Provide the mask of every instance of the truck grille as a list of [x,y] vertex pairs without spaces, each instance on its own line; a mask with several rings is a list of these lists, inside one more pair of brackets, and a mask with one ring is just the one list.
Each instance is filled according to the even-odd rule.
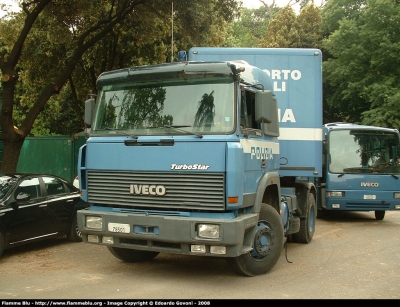
[[[89,202],[98,204],[111,205],[121,207],[163,209],[207,210],[220,211],[224,210],[225,198],[224,188],[225,182],[225,177],[224,173],[219,173],[157,172],[125,172],[103,171],[88,171],[88,198]],[[130,185],[147,185],[164,186],[166,191],[164,195],[160,196],[156,195],[139,195],[130,193]]]

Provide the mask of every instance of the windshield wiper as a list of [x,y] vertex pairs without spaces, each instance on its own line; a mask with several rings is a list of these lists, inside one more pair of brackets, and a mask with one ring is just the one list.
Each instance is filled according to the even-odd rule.
[[194,135],[200,138],[204,137],[203,136],[203,135],[191,132],[181,129],[178,128],[188,127],[192,127],[188,125],[178,125],[174,126],[168,125],[164,125],[164,128],[167,129],[174,129],[172,130],[181,132],[185,133],[188,133],[192,135]]

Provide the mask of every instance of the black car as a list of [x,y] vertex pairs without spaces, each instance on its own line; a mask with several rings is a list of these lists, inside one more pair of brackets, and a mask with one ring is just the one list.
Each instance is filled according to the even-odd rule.
[[65,236],[71,241],[79,242],[83,240],[77,225],[76,216],[76,211],[87,207],[86,203],[80,199],[80,191],[69,182],[57,176],[45,174],[0,174],[0,257],[5,249],[11,248],[16,246],[54,237]]

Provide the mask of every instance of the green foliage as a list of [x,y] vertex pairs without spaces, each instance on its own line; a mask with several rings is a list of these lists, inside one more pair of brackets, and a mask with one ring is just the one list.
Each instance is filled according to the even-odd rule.
[[345,20],[356,20],[362,12],[362,8],[366,5],[367,1],[365,0],[332,0],[327,2],[322,11],[321,14],[323,22],[322,25],[323,29],[328,35],[339,29],[340,21]]
[[233,47],[257,47],[259,41],[263,36],[273,15],[277,13],[280,10],[276,7],[261,6],[260,8],[256,9],[252,9],[242,8],[240,16],[233,24],[232,36],[225,41],[225,45]]
[[[400,128],[400,105],[399,101],[400,63],[400,33],[399,29],[400,17],[399,4],[393,1],[368,0],[356,9],[355,5],[361,1],[342,0],[342,5],[348,4],[348,7],[329,6],[329,1],[322,16],[339,16],[339,8],[345,13],[339,21],[325,21],[326,24],[332,25],[336,22],[339,26],[324,42],[324,48],[329,54],[329,59],[323,63],[324,83],[324,88],[329,89],[325,94],[327,108],[340,115],[343,120],[378,126]],[[329,29],[335,28],[330,25]]]
[[[120,22],[116,22],[110,32],[105,32],[102,38],[75,61],[76,65],[69,78],[69,86],[56,89],[57,95],[51,97],[35,120],[29,135],[44,135],[76,133],[82,130],[83,103],[88,93],[96,93],[95,85],[97,77],[101,72],[125,67],[174,61],[178,50],[187,50],[194,45],[221,45],[231,28],[231,24],[238,12],[237,2],[233,0],[173,0],[173,49],[172,51],[172,1],[158,0],[145,1],[137,0],[120,2],[96,0],[91,1],[71,0],[59,0],[49,2],[36,20],[25,41],[18,63],[18,71],[19,77],[15,93],[13,119],[15,126],[20,127],[39,98],[44,88],[53,83],[63,74],[67,74],[68,66],[77,49],[88,43],[110,22],[114,22],[110,17],[118,10],[122,10],[129,5],[136,5]],[[0,22],[0,50],[5,58],[9,55],[27,16],[22,10],[12,18]],[[97,31],[92,31],[93,27],[98,27]],[[33,1],[28,8],[34,7]]]
[[278,14],[271,20],[269,24],[266,32],[264,36],[259,43],[259,47],[274,48],[285,48],[290,47],[294,44],[298,44],[300,38],[298,32],[296,22],[296,15],[292,7],[288,5],[280,10]]
[[[48,120],[49,134],[62,135],[66,135],[75,134],[80,132],[84,130],[84,126],[81,120],[82,114],[84,114],[84,101],[77,101],[76,97],[73,92],[70,88],[66,87],[59,95],[58,97],[51,98],[49,102],[45,107],[42,113],[45,115]],[[36,120],[33,128],[34,130],[36,126]]]
[[297,17],[296,24],[299,37],[298,45],[294,44],[293,47],[300,48],[316,48],[321,49],[323,36],[322,24],[321,9],[317,7],[312,4],[306,6],[302,9]]
[[298,16],[295,13],[291,6],[287,6],[281,9],[270,22],[263,38],[259,42],[259,47],[276,48],[321,48],[322,43],[323,33],[321,26],[322,20],[320,14],[320,9],[312,4],[310,4],[303,8]]

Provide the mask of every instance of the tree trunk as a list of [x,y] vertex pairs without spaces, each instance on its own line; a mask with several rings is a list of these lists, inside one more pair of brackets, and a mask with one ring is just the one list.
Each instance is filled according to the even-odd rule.
[[26,138],[19,137],[19,140],[10,141],[4,140],[4,147],[3,158],[1,168],[1,172],[6,173],[12,173],[16,172],[19,158],[22,146],[25,139]]

